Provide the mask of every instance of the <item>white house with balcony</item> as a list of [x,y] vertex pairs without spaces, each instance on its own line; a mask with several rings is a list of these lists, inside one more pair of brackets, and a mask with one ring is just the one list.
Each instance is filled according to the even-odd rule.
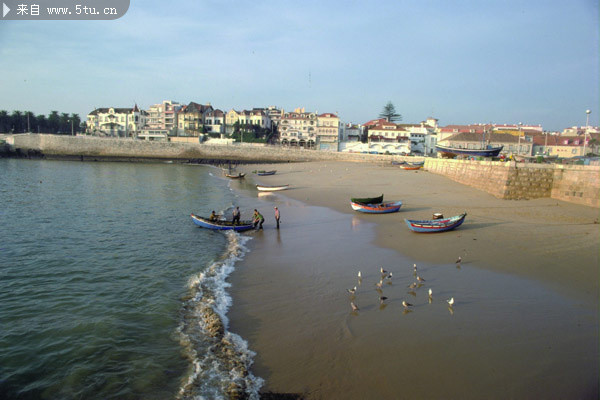
[[139,109],[137,104],[132,108],[116,108],[112,107],[106,108],[98,108],[88,114],[86,124],[87,132],[91,134],[102,135],[117,137],[137,137],[142,128],[146,123],[148,113]]

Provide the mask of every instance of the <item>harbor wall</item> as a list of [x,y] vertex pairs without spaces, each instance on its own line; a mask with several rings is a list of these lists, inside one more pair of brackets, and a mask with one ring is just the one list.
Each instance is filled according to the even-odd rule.
[[[85,160],[96,159],[110,159],[135,160],[146,159],[169,160],[195,160],[224,161],[233,160],[241,162],[290,162],[338,160],[342,161],[373,162],[389,163],[394,160],[399,161],[406,158],[401,156],[368,154],[304,149],[299,147],[288,147],[246,143],[238,143],[227,145],[217,145],[194,143],[146,141],[131,139],[104,138],[87,136],[72,136],[41,134],[21,134],[11,136],[8,140],[16,149],[25,154],[37,152],[46,157],[60,157]],[[423,157],[406,157],[413,161],[423,160]]]
[[600,167],[596,166],[520,163],[513,162],[479,161],[427,158],[425,164],[425,169],[430,172],[442,175],[460,183],[483,190],[499,198],[511,200],[520,200],[549,197],[564,201],[600,208]]

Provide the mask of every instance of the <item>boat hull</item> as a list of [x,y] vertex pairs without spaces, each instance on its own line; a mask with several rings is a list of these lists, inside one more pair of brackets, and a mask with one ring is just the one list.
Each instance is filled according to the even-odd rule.
[[225,174],[225,176],[231,179],[240,179],[245,177],[245,173],[240,173],[236,175],[229,174]]
[[289,188],[289,185],[272,186],[256,185],[257,190],[267,192],[278,191],[285,190]]
[[211,221],[207,218],[196,215],[192,213],[191,216],[192,219],[195,224],[203,228],[214,230],[232,230],[240,232],[248,230],[253,228],[253,223],[250,221],[242,221],[238,224],[233,224],[229,221]]
[[436,145],[436,150],[441,153],[445,153],[449,154],[460,155],[479,156],[486,157],[495,157],[499,155],[503,148],[503,146],[488,148],[490,149],[471,149],[453,148],[445,146],[440,145]]
[[384,196],[383,194],[377,197],[367,198],[351,198],[351,202],[365,204],[378,204],[383,202],[383,198]]
[[391,213],[399,211],[402,205],[402,201],[385,203],[375,204],[365,204],[361,203],[351,202],[351,206],[353,210],[366,213],[380,214],[387,213]]
[[407,225],[412,231],[420,233],[431,233],[442,232],[452,230],[456,228],[461,225],[464,221],[466,217],[467,213],[463,213],[463,214],[449,218],[444,219],[426,220],[412,220],[404,219]]
[[259,171],[255,173],[259,176],[267,176],[274,175],[276,172],[276,170],[271,170],[273,171]]

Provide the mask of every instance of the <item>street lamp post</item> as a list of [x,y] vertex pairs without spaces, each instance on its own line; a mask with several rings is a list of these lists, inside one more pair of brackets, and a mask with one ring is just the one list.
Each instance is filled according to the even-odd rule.
[[592,111],[588,109],[587,111],[586,109],[586,124],[584,132],[584,139],[583,154],[582,154],[585,158],[586,152],[586,141],[589,123],[589,116],[591,112]]
[[518,145],[517,154],[520,155],[521,147],[520,148],[521,134],[521,130],[522,122],[519,122],[518,125],[519,126],[518,131]]

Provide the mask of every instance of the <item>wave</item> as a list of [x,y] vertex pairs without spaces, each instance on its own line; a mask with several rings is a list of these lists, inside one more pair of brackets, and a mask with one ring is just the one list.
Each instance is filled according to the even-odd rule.
[[177,399],[217,399],[221,398],[246,399],[260,399],[259,391],[264,382],[262,378],[256,377],[249,371],[255,355],[248,347],[247,342],[238,335],[228,331],[228,319],[226,315],[232,301],[226,289],[231,285],[225,280],[234,269],[235,262],[242,259],[247,251],[245,244],[250,238],[231,231],[228,234],[228,247],[221,259],[212,263],[202,272],[191,277],[188,282],[188,293],[184,300],[181,324],[178,329],[180,342],[184,349],[185,356],[190,360],[190,369],[177,395]]

